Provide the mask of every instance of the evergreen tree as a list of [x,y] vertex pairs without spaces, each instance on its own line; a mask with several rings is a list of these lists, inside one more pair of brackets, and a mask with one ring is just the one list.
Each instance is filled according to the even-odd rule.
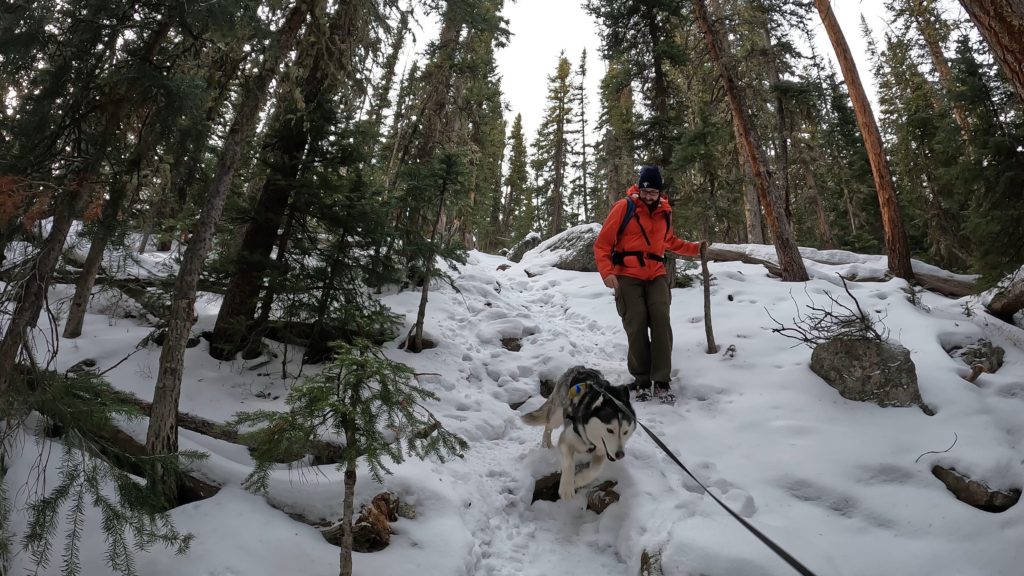
[[385,358],[377,348],[364,341],[357,341],[349,345],[340,345],[333,361],[315,376],[308,378],[289,392],[287,412],[262,411],[239,414],[235,420],[236,426],[257,427],[258,431],[249,435],[256,447],[252,453],[258,465],[245,481],[246,488],[258,492],[265,492],[269,485],[269,476],[276,462],[307,452],[324,427],[345,440],[345,446],[337,466],[345,472],[340,559],[340,576],[352,576],[353,520],[357,475],[362,463],[378,483],[390,472],[387,462],[402,463],[408,453],[422,459],[433,456],[443,461],[452,456],[460,457],[469,446],[463,439],[445,429],[422,403],[438,399],[433,393],[412,383],[412,373],[409,368]]
[[969,178],[981,183],[968,200],[967,216],[963,228],[970,240],[973,270],[982,274],[985,285],[995,283],[1024,264],[1024,247],[1018,242],[1007,242],[1008,238],[1024,238],[1024,196],[1024,154],[1018,144],[1024,140],[1024,112],[1013,90],[997,68],[978,57],[983,52],[968,35],[962,35],[957,41],[956,54],[951,63],[956,84],[962,87],[957,93],[957,98],[969,113],[976,137],[975,154],[984,161],[973,165],[975,171]]
[[848,87],[858,123],[870,161],[881,212],[889,269],[895,276],[909,280],[914,278],[910,260],[910,248],[883,142],[869,102],[862,86],[857,69],[842,31],[828,0],[814,0],[822,21],[835,51]]
[[600,115],[597,122],[600,138],[595,146],[596,164],[596,180],[600,181],[600,188],[603,192],[603,200],[599,208],[598,213],[606,213],[628,188],[633,183],[637,153],[637,144],[635,108],[630,72],[627,64],[620,60],[612,60],[608,65],[605,75],[601,80],[600,101]]
[[[255,131],[257,116],[265,101],[270,84],[277,74],[283,61],[292,48],[303,24],[310,13],[319,13],[321,0],[297,0],[287,12],[272,44],[268,48],[259,70],[241,97],[219,159],[215,178],[210,182],[202,214],[184,256],[176,280],[169,313],[167,334],[161,353],[159,371],[153,397],[152,413],[147,434],[146,448],[153,456],[177,453],[178,443],[176,420],[184,366],[184,354],[190,330],[199,276],[212,246],[214,233],[241,159],[244,145]],[[149,479],[163,488],[166,501],[173,503],[178,499],[173,475],[157,473]]]
[[566,228],[568,206],[574,204],[568,196],[567,184],[571,157],[574,153],[573,140],[578,130],[575,120],[575,109],[571,73],[571,64],[562,52],[553,75],[548,76],[548,84],[545,111],[534,142],[534,157],[530,165],[538,180],[538,187],[546,201],[549,220],[548,235],[556,235]]
[[514,120],[508,142],[509,154],[508,168],[504,183],[505,190],[502,223],[503,234],[508,244],[518,242],[533,230],[532,226],[534,219],[532,198],[528,170],[528,154],[523,131],[521,114],[517,114]]
[[1020,104],[1024,104],[1024,7],[1019,0],[960,0],[961,4],[967,12],[990,47],[993,55],[1001,67]]

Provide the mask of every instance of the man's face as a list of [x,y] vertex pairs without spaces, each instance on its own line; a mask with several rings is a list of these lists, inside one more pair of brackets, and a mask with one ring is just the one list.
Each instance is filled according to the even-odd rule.
[[656,204],[660,198],[660,191],[652,188],[641,188],[638,190],[639,198],[649,206],[652,206]]

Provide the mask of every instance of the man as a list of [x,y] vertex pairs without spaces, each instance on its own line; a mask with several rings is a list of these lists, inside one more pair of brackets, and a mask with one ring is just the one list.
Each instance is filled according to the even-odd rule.
[[652,395],[667,403],[674,401],[670,383],[672,344],[672,331],[669,312],[671,299],[670,283],[663,263],[666,249],[684,256],[697,256],[705,242],[687,242],[675,236],[671,223],[671,209],[667,200],[662,195],[663,181],[657,166],[642,166],[637,184],[626,191],[626,197],[613,206],[594,245],[595,259],[604,284],[615,291],[616,306],[628,339],[627,368],[635,380],[631,387],[638,392],[636,399],[640,401],[650,400]]

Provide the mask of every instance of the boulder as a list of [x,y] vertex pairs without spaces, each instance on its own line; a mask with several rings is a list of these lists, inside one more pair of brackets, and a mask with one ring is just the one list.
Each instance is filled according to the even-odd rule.
[[597,268],[594,253],[594,243],[601,228],[592,225],[576,226],[564,232],[546,248],[551,251],[558,250],[562,252],[554,264],[555,268],[571,271],[586,272],[596,272]]
[[930,413],[922,399],[917,384],[916,368],[907,349],[899,345],[871,339],[833,339],[816,346],[812,354],[811,370],[834,388],[846,399],[872,402],[884,407],[897,407],[918,406]]
[[520,262],[524,254],[539,245],[541,241],[541,237],[539,233],[535,232],[531,232],[524,238],[511,247],[507,253],[507,258],[513,262]]
[[981,371],[987,373],[994,373],[1003,365],[1005,350],[998,346],[993,345],[990,340],[982,338],[974,344],[964,347],[954,347],[947,351],[951,357],[959,359],[972,368],[977,365],[981,366]]

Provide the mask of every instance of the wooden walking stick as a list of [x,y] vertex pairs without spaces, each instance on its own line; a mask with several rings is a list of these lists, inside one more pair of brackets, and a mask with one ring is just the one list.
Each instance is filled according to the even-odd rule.
[[707,263],[706,243],[702,241],[700,249],[703,283],[704,305],[704,322],[707,340],[707,354],[715,354],[718,350],[713,332],[711,317],[710,288],[710,276]]

